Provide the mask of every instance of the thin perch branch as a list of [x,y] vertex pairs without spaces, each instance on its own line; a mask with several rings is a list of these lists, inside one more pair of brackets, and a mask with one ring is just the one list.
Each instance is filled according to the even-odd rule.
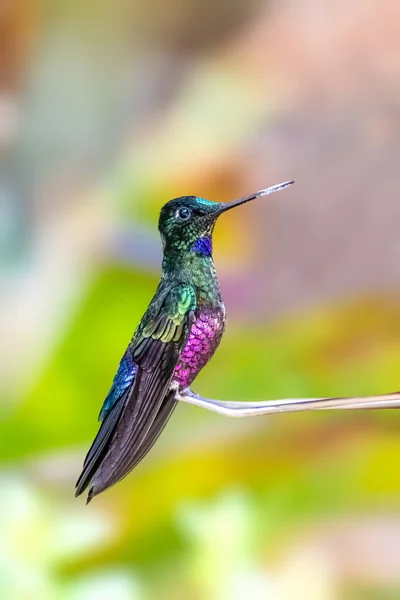
[[232,417],[249,417],[280,413],[322,410],[351,409],[356,410],[369,409],[400,408],[400,392],[372,396],[327,398],[296,398],[254,402],[239,402],[214,400],[202,397],[188,389],[176,394],[176,400],[195,405],[217,413]]

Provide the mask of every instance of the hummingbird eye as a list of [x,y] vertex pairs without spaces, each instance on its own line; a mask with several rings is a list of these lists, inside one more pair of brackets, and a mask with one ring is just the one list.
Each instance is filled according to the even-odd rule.
[[180,221],[186,221],[190,219],[192,215],[192,211],[188,208],[186,207],[182,207],[177,210],[175,217]]

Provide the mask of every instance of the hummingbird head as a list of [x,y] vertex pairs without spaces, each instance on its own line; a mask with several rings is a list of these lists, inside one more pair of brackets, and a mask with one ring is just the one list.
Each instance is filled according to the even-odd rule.
[[248,196],[242,197],[231,202],[223,203],[212,202],[203,198],[192,196],[183,196],[172,200],[166,203],[161,210],[159,221],[159,229],[165,250],[174,251],[182,255],[188,252],[195,252],[206,255],[211,256],[212,250],[211,238],[217,218],[223,213],[233,208],[262,196],[270,194],[285,188],[295,182],[289,181],[259,191]]

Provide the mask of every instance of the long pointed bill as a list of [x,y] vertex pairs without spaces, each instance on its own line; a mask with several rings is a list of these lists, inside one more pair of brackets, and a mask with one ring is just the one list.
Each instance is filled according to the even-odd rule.
[[250,195],[242,197],[233,201],[221,204],[220,208],[216,211],[218,215],[231,209],[260,197],[268,195],[286,188],[293,184],[295,181],[287,181],[282,183],[275,185],[265,189],[260,190]]

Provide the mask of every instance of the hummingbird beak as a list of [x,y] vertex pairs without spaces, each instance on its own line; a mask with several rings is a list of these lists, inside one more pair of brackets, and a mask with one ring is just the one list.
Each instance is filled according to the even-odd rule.
[[255,199],[259,197],[268,195],[281,190],[292,185],[295,181],[288,181],[275,185],[265,189],[260,190],[250,195],[242,197],[233,201],[221,204],[214,215],[214,216],[218,216],[223,213],[242,204],[246,203]]

